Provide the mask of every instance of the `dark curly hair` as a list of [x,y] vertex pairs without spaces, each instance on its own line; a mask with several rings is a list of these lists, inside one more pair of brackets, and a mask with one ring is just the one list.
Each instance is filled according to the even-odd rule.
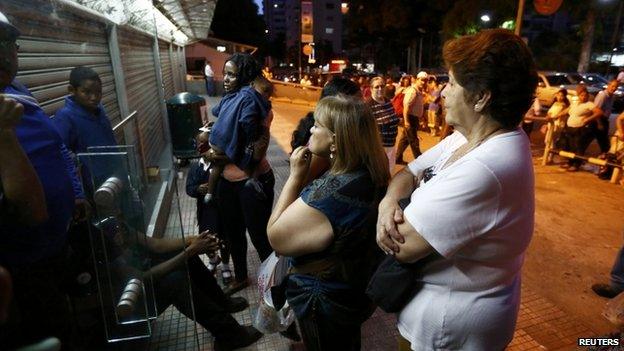
[[482,30],[474,35],[460,37],[445,43],[443,50],[443,57],[446,65],[453,74],[456,80],[465,90],[464,98],[469,104],[473,104],[485,90],[490,92],[491,96],[489,103],[485,106],[483,112],[498,122],[503,128],[510,129],[517,127],[534,100],[534,95],[538,79],[534,60],[529,49],[522,39],[509,30],[501,29]]
[[231,62],[235,64],[238,69],[238,73],[237,78],[239,83],[239,87],[242,87],[248,85],[261,74],[262,67],[259,62],[248,53],[235,53],[227,59],[226,62]]

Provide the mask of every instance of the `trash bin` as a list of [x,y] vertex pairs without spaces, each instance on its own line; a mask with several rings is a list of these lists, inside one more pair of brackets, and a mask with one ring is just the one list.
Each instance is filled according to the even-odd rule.
[[166,101],[167,111],[172,142],[173,154],[179,159],[186,159],[199,157],[194,139],[202,125],[202,116],[206,106],[204,98],[187,92],[183,92],[175,95]]

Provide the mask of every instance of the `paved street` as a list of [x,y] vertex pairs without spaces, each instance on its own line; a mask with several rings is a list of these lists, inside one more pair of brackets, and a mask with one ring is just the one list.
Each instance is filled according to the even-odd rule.
[[[622,242],[624,188],[601,180],[589,172],[567,173],[555,165],[541,167],[539,158],[535,156],[536,192],[536,225],[533,240],[528,251],[523,273],[522,304],[515,337],[508,350],[569,350],[575,348],[579,337],[605,335],[616,330],[601,315],[606,300],[593,294],[590,287],[593,282],[606,281],[614,256]],[[274,121],[272,127],[272,141],[268,154],[276,175],[276,197],[288,176],[287,156],[291,132],[310,107],[274,101]],[[193,325],[171,308],[160,317],[155,329],[151,345],[152,350],[194,349]],[[378,311],[365,325],[363,332],[363,350],[396,350],[396,332],[393,316]],[[293,344],[278,334],[268,335],[246,350],[303,350],[300,343]],[[194,202],[183,193],[183,186],[180,180],[180,207],[185,233],[195,233]],[[251,323],[257,306],[258,296],[256,288],[252,287],[238,293],[250,300],[251,308],[234,316],[243,323]],[[211,350],[212,338],[200,326],[198,342],[201,350]],[[259,263],[257,256],[250,244],[249,254],[250,275],[255,276]],[[180,220],[176,211],[172,211],[169,226],[169,236],[180,226]],[[437,140],[421,132],[423,150],[431,147]],[[534,155],[539,155],[539,132],[533,133]],[[216,99],[210,99],[210,105],[216,103]]]
[[[590,287],[594,282],[606,281],[616,253],[623,241],[622,234],[624,227],[624,188],[599,179],[589,172],[568,173],[555,165],[541,166],[540,139],[544,137],[535,129],[532,136],[536,183],[536,222],[534,236],[527,255],[523,273],[523,302],[516,337],[510,349],[523,349],[528,345],[541,345],[549,349],[569,349],[576,344],[576,337],[606,334],[615,330],[601,315],[606,299],[595,296]],[[275,118],[272,129],[272,135],[281,147],[289,150],[290,133],[300,118],[308,111],[310,107],[281,103],[274,103]],[[435,144],[437,140],[426,133],[419,133],[423,150]]]

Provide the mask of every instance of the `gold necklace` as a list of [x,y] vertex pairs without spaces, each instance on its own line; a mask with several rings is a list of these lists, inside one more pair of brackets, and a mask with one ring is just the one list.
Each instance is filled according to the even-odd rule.
[[485,141],[491,137],[495,136],[503,131],[502,129],[498,129],[493,132],[487,135],[480,140],[472,146],[469,146],[469,142],[463,145],[456,149],[446,162],[442,168],[443,170],[459,159],[482,144]]

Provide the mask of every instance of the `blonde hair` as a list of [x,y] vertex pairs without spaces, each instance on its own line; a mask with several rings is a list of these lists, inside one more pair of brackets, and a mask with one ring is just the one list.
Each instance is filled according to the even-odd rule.
[[335,156],[330,171],[336,174],[351,172],[363,166],[367,168],[374,183],[380,186],[386,186],[390,177],[387,158],[383,149],[378,129],[371,110],[365,102],[342,95],[325,97],[318,102],[314,114],[315,118],[322,124],[334,133],[336,150]]
[[385,81],[383,77],[379,76],[376,76],[370,80],[370,84],[371,86],[377,81],[381,81],[383,85],[385,85]]

